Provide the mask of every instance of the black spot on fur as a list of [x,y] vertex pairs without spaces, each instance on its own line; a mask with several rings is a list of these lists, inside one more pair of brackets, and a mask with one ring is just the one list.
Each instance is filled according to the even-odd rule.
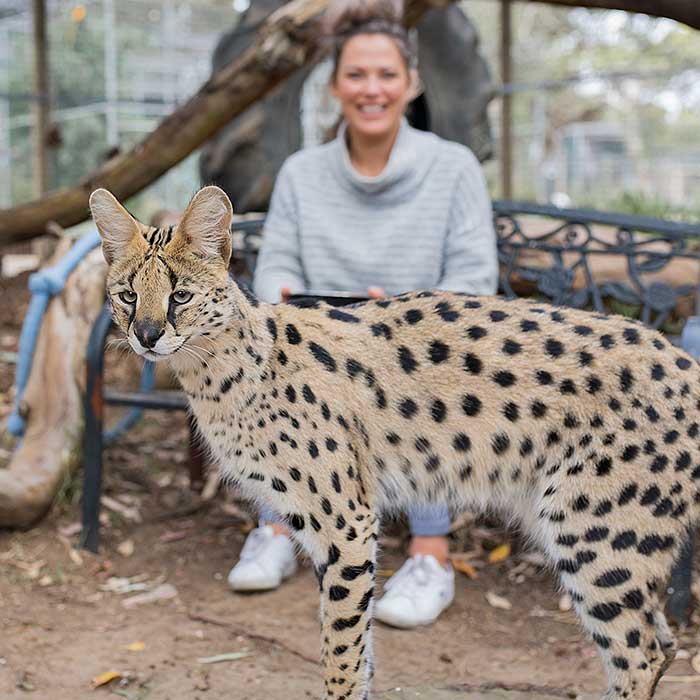
[[335,361],[328,351],[322,346],[312,341],[307,344],[312,355],[327,371],[332,372],[337,371],[337,366]]
[[466,415],[472,417],[478,415],[481,409],[482,404],[479,398],[474,395],[468,394],[463,397],[462,402],[462,409]]
[[444,402],[438,399],[436,399],[432,404],[430,409],[431,417],[436,423],[440,423],[444,421],[446,417],[447,412],[447,408]]
[[334,308],[328,312],[328,317],[332,319],[348,323],[360,323],[360,319],[356,316],[340,309]]
[[622,532],[615,537],[611,543],[613,550],[619,551],[627,549],[636,545],[637,543],[637,536],[635,532],[631,530],[627,530]]
[[504,405],[503,410],[503,414],[509,421],[514,422],[518,421],[519,415],[519,410],[518,405],[512,402],[509,402]]
[[492,375],[493,380],[500,386],[506,388],[513,386],[517,382],[517,378],[512,372],[505,370],[501,370],[496,372]]
[[437,314],[446,322],[452,322],[456,321],[459,317],[459,313],[452,309],[451,305],[447,302],[439,302],[435,307]]
[[301,342],[301,336],[297,328],[292,324],[287,324],[285,328],[285,333],[287,340],[289,344],[296,345]]
[[611,621],[620,615],[622,611],[622,607],[619,603],[613,602],[608,602],[606,603],[602,603],[595,606],[588,611],[591,616],[601,621],[606,622]]
[[629,392],[633,385],[634,379],[632,372],[627,368],[623,368],[620,373],[620,387],[623,392]]
[[423,312],[419,309],[410,309],[405,313],[404,317],[407,323],[414,325],[423,319]]
[[635,345],[639,344],[640,340],[639,332],[633,328],[625,328],[623,332],[623,336],[627,344]]
[[418,364],[409,348],[405,346],[401,346],[398,348],[399,360],[400,366],[405,373],[409,374],[413,372],[418,368]]
[[482,362],[477,356],[472,353],[466,353],[464,356],[464,367],[465,371],[475,375],[479,374],[482,370]]
[[469,338],[476,341],[486,336],[488,332],[483,327],[477,326],[472,326],[467,329],[467,334]]
[[545,352],[553,358],[557,358],[564,354],[564,345],[559,341],[551,338],[546,340],[545,345]]
[[609,533],[609,529],[606,527],[592,527],[587,530],[584,536],[585,541],[589,543],[599,542],[604,540],[608,538]]
[[417,404],[413,400],[409,398],[405,398],[400,402],[398,407],[399,411],[404,418],[410,419],[416,414],[418,409]]
[[429,351],[429,358],[435,365],[446,361],[449,356],[449,346],[437,340],[436,340],[431,343]]
[[553,383],[553,379],[552,375],[548,372],[544,370],[538,370],[536,373],[536,378],[538,382],[543,385],[550,385]]
[[521,344],[511,339],[507,339],[504,343],[502,348],[504,353],[508,355],[513,356],[519,354],[522,350]]
[[678,357],[676,360],[676,364],[678,368],[682,370],[686,370],[690,368],[692,364],[688,358],[682,357]]
[[455,450],[460,452],[464,452],[468,451],[471,447],[471,442],[469,437],[463,433],[459,433],[454,436],[452,443]]
[[495,454],[498,455],[504,454],[510,447],[510,439],[507,434],[503,433],[499,433],[501,434],[494,435],[491,440],[492,448]]
[[286,484],[278,478],[273,478],[271,482],[272,487],[275,491],[282,492],[286,492],[287,488]]

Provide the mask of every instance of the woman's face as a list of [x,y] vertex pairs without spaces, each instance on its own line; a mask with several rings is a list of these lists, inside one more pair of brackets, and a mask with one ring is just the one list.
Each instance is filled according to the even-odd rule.
[[332,94],[338,99],[350,132],[369,137],[381,137],[395,132],[407,105],[415,97],[414,81],[395,42],[391,37],[381,34],[359,34],[348,40],[342,49],[334,80],[331,85]]

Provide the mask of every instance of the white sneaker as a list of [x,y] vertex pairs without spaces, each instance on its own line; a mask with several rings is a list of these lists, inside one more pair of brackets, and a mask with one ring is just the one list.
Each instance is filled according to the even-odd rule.
[[293,544],[287,536],[280,534],[276,535],[272,527],[265,525],[252,530],[246,539],[238,563],[229,571],[228,580],[230,588],[235,591],[261,591],[275,589],[287,578],[296,573],[297,565]]
[[433,556],[418,554],[406,561],[403,565],[384,585],[385,594],[375,605],[374,618],[397,628],[411,628],[432,623],[454,600],[454,571],[449,563],[447,569],[443,568]]

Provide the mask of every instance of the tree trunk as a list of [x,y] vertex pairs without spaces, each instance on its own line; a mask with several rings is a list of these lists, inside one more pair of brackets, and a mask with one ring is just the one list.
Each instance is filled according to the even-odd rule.
[[[0,527],[28,527],[44,515],[51,505],[64,479],[82,460],[83,409],[81,396],[84,391],[85,355],[88,337],[93,323],[103,304],[106,266],[99,247],[84,259],[69,278],[64,291],[50,302],[42,324],[32,364],[31,374],[23,396],[27,414],[27,425],[24,437],[7,467],[0,470]],[[66,242],[59,246],[53,260],[57,261],[67,250],[70,245]]]
[[[0,245],[28,239],[43,234],[47,223],[52,220],[65,228],[88,219],[88,196],[96,187],[106,187],[121,201],[136,194],[182,160],[227,123],[309,60],[316,50],[319,34],[316,21],[329,0],[294,0],[269,17],[259,31],[255,43],[236,60],[212,76],[190,100],[162,121],[158,127],[130,152],[113,158],[75,187],[55,191],[41,199],[6,210],[0,210]],[[406,22],[413,26],[427,9],[449,5],[454,0],[409,0],[406,9]]]
[[530,2],[539,2],[570,7],[586,7],[592,9],[613,9],[636,13],[646,14],[657,17],[663,17],[672,19],[696,29],[700,29],[700,3],[696,0],[526,0]]

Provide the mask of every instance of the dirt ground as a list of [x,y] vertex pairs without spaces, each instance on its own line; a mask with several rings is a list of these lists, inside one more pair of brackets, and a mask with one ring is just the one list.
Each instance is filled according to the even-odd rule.
[[[107,451],[102,547],[98,557],[77,549],[81,475],[67,480],[49,517],[28,532],[0,531],[0,699],[76,700],[121,697],[136,700],[298,700],[321,697],[316,580],[306,561],[299,574],[273,593],[243,596],[230,593],[225,578],[253,521],[232,493],[221,493],[206,503],[190,490],[187,475],[187,428],[183,416],[152,412]],[[374,697],[384,700],[541,700],[548,697],[598,699],[605,679],[593,644],[586,640],[535,553],[524,551],[517,537],[490,522],[463,520],[453,534],[453,550],[469,575],[458,573],[455,604],[431,627],[410,632],[376,626],[377,671]],[[657,700],[698,700],[700,691],[700,625],[697,611],[690,626],[679,634],[681,653],[657,691]],[[26,276],[12,282],[0,281],[0,348],[6,355],[15,350],[26,297]],[[406,528],[396,523],[387,525],[380,568],[384,577],[401,564]],[[0,417],[8,414],[14,365],[4,362],[0,365]],[[118,379],[128,371],[114,360],[110,375]]]

